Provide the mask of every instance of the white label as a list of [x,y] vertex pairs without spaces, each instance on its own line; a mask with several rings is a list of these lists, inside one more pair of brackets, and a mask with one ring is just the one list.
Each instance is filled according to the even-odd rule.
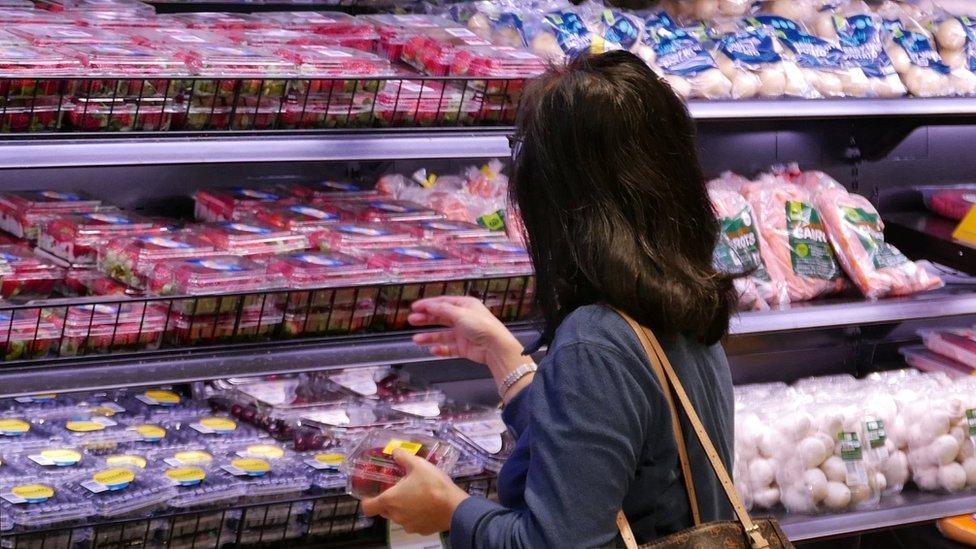
[[54,35],[59,36],[73,38],[88,38],[92,37],[92,35],[83,31],[77,30],[60,29],[56,29],[53,33]]
[[503,421],[499,418],[481,421],[467,422],[456,424],[455,429],[467,438],[474,444],[490,454],[497,454],[502,450],[503,444],[503,440],[502,435],[507,429]]
[[455,37],[462,38],[477,38],[477,35],[473,32],[467,29],[463,28],[444,28],[445,32]]
[[541,59],[533,53],[520,51],[513,49],[505,52],[508,56],[518,59],[527,60],[539,60],[541,63]]
[[162,237],[144,236],[137,239],[148,244],[149,244],[172,249],[184,249],[192,247],[189,244]]
[[173,34],[169,36],[172,39],[182,43],[203,43],[207,42],[203,38],[195,36],[189,35]]
[[319,50],[318,53],[323,56],[327,57],[338,58],[347,58],[354,57],[350,53],[332,50]]
[[300,206],[296,205],[289,208],[293,212],[319,219],[338,219],[337,215],[314,208],[305,206]]
[[440,411],[439,404],[435,401],[422,401],[418,402],[408,402],[395,404],[391,406],[392,409],[406,414],[427,418],[431,418],[440,416]]
[[265,234],[270,232],[268,229],[256,226],[240,223],[229,223],[224,226],[229,229],[241,232],[245,232],[259,234]]
[[324,410],[301,416],[306,419],[328,425],[339,426],[344,426],[350,424],[351,421],[347,413],[344,409],[337,409],[333,410]]
[[330,380],[349,390],[364,396],[371,396],[376,394],[378,389],[372,373],[367,370],[350,370],[329,377]]
[[88,218],[93,220],[105,222],[105,223],[118,225],[125,224],[129,224],[132,222],[127,218],[120,215],[116,215],[96,213],[86,215]]
[[387,232],[377,229],[362,227],[351,225],[343,225],[336,227],[336,230],[346,233],[367,236],[382,236],[388,234]]
[[279,384],[256,384],[242,392],[271,406],[276,406],[284,403],[288,401],[294,393],[295,386],[291,384]]

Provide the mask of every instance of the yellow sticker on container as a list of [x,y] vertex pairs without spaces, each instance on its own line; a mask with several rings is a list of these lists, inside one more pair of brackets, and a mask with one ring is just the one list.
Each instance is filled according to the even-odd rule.
[[139,425],[134,428],[135,432],[139,434],[142,437],[143,441],[150,442],[158,441],[165,437],[167,432],[166,429],[155,425],[145,424],[143,425]]
[[422,448],[424,446],[420,443],[395,439],[391,439],[383,450],[383,454],[391,455],[395,449],[402,449],[415,456]]
[[11,493],[30,502],[42,502],[54,496],[55,492],[53,488],[49,486],[41,484],[27,484],[16,486],[12,488]]
[[96,415],[108,417],[112,417],[117,413],[116,410],[106,406],[99,406],[90,410],[91,415]]
[[82,457],[80,453],[74,450],[64,449],[49,449],[40,452],[40,456],[60,466],[67,465],[73,465],[79,462]]
[[337,453],[320,453],[315,456],[315,461],[331,467],[339,467],[345,460],[345,456]]
[[237,427],[237,423],[229,419],[223,418],[210,417],[202,419],[199,423],[203,426],[212,430],[222,432],[227,432],[235,430]]
[[169,479],[181,485],[191,485],[200,483],[206,478],[206,474],[204,470],[194,467],[186,467],[182,468],[176,468],[167,470],[164,474]]
[[282,448],[272,445],[251,445],[246,448],[243,454],[248,457],[254,457],[274,460],[282,458],[285,452]]
[[172,391],[155,390],[145,391],[144,396],[149,400],[154,401],[160,405],[165,406],[171,406],[179,404],[181,400],[180,396]]
[[69,431],[82,433],[100,431],[105,429],[105,425],[101,423],[93,421],[68,421],[65,427]]
[[231,462],[232,466],[250,475],[260,475],[266,473],[271,470],[270,464],[266,461],[262,459],[252,458],[243,458],[239,459],[236,459]]
[[173,459],[180,464],[205,463],[209,463],[213,459],[211,454],[207,453],[208,452],[193,450],[195,451],[182,451],[174,454]]
[[95,482],[110,488],[120,488],[126,486],[135,480],[135,475],[131,470],[123,468],[112,468],[97,472],[92,477]]
[[120,466],[124,465],[138,468],[145,469],[147,465],[147,460],[141,456],[129,454],[119,454],[106,457],[105,461],[109,465],[116,466]]
[[30,425],[28,422],[18,419],[0,419],[0,435],[15,436],[27,433],[30,429]]

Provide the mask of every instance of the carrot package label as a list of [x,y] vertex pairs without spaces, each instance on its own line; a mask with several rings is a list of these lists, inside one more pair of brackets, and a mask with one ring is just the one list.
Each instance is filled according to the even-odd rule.
[[736,273],[750,272],[753,276],[768,282],[770,278],[763,265],[760,255],[758,237],[750,208],[745,207],[734,217],[720,217],[722,235],[715,249],[715,261],[725,272]]
[[883,231],[879,215],[868,212],[862,208],[842,207],[843,220],[850,230],[854,232],[867,253],[876,269],[881,269],[900,266],[908,262],[907,258],[896,248],[884,241]]
[[798,275],[806,277],[827,280],[832,280],[840,276],[840,270],[828,241],[826,233],[818,211],[809,204],[798,201],[786,201],[786,215],[791,259],[793,271]]

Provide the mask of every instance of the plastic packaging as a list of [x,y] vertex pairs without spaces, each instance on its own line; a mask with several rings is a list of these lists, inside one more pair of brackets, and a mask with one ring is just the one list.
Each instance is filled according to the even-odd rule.
[[819,97],[819,93],[807,82],[800,68],[792,61],[784,59],[778,51],[774,36],[763,26],[748,26],[744,29],[722,35],[716,39],[717,49],[715,55],[715,61],[719,69],[732,83],[731,96],[736,99],[745,99],[757,96],[768,97],[778,97],[785,96],[809,98]]
[[806,301],[827,294],[843,290],[845,282],[842,272],[829,242],[822,216],[814,205],[808,192],[801,187],[774,176],[762,176],[760,180],[743,186],[743,193],[753,209],[758,224],[760,240],[760,252],[767,271],[772,279],[786,285],[790,302]]
[[414,246],[383,249],[374,251],[369,257],[369,265],[385,269],[394,281],[401,284],[382,287],[378,299],[377,316],[373,322],[383,321],[389,329],[399,329],[406,326],[411,304],[414,300],[424,297],[434,297],[442,295],[464,295],[467,285],[464,279],[472,277],[475,268],[450,252],[439,248],[424,246]]
[[375,119],[380,125],[395,126],[422,126],[468,124],[477,120],[488,121],[495,110],[514,116],[514,108],[510,108],[505,104],[491,104],[491,98],[466,96],[461,90],[447,83],[432,81],[399,80],[388,84],[376,97],[373,113]]
[[497,473],[514,448],[515,441],[505,425],[497,411],[490,411],[482,414],[472,413],[448,419],[448,426],[444,429],[445,437],[454,442],[466,453],[477,456],[483,460],[484,466],[487,470]]
[[[26,449],[25,453],[7,455],[5,460],[4,467],[14,471],[20,478],[60,480],[91,472],[102,465],[102,460],[79,447],[61,443],[54,439],[43,446],[36,446]],[[57,436],[58,427],[52,424],[45,426],[52,435]]]
[[556,63],[560,63],[581,53],[590,51],[593,35],[579,14],[571,9],[567,3],[557,2],[552,10],[537,16],[529,18],[525,21],[525,32],[529,48],[537,55]]
[[217,253],[212,244],[190,234],[175,233],[161,236],[141,236],[130,239],[113,239],[98,251],[98,268],[113,278],[138,289],[145,289],[149,278],[156,263],[176,259],[202,258]]
[[151,303],[120,302],[70,306],[65,316],[55,316],[54,320],[59,332],[63,335],[60,350],[60,356],[74,356],[92,352],[99,353],[126,349],[141,350],[158,348],[167,324],[166,309],[162,306]]
[[64,278],[65,293],[71,296],[127,296],[129,288],[123,283],[117,281],[89,266],[69,268]]
[[61,25],[55,26],[29,25],[16,25],[8,28],[9,32],[21,37],[31,45],[41,48],[59,48],[65,46],[74,46],[99,44],[124,45],[129,40],[123,35],[95,28],[84,28],[76,26]]
[[730,97],[732,92],[732,82],[718,68],[715,61],[696,37],[678,26],[664,11],[649,15],[644,21],[645,29],[642,45],[637,51],[654,70],[659,73],[677,94],[683,98],[701,98],[714,99]]
[[886,34],[886,50],[895,68],[909,92],[917,97],[950,96],[957,93],[957,84],[952,77],[952,70],[943,61],[930,36],[921,25],[913,22],[907,23],[897,19],[886,19],[884,23]]
[[[300,69],[302,74],[308,76],[335,79],[341,84],[346,80],[340,77],[352,77],[356,76],[375,77],[392,76],[396,74],[389,61],[383,57],[356,49],[334,46],[316,45],[298,46],[276,48],[278,54],[296,64]],[[350,81],[338,88],[348,92],[378,89],[377,81]],[[328,92],[329,88],[322,89],[318,87],[311,90]]]
[[212,415],[187,417],[176,429],[176,440],[185,445],[207,445],[215,451],[225,448],[229,445],[237,445],[255,443],[261,443],[261,439],[267,439],[267,435],[248,425],[241,423],[235,419],[227,417]]
[[209,222],[236,221],[246,219],[261,210],[271,205],[292,202],[287,197],[263,190],[234,187],[226,189],[199,190],[194,194],[195,206],[194,212],[196,219]]
[[821,37],[827,39],[836,39],[847,60],[861,68],[867,78],[868,86],[863,95],[875,97],[899,97],[908,93],[900,79],[885,48],[885,42],[883,38],[883,24],[880,18],[865,11],[835,15],[825,12],[820,15],[816,27]]
[[367,186],[342,180],[323,180],[315,183],[301,183],[288,186],[288,191],[295,196],[305,201],[318,202],[333,202],[338,200],[376,196],[377,192]]
[[92,513],[92,506],[90,502],[74,495],[61,483],[42,478],[36,482],[26,479],[11,480],[9,487],[5,481],[0,497],[9,505],[4,505],[3,511],[10,513],[13,524],[29,527],[42,527],[73,522],[89,517]]
[[378,14],[364,16],[362,19],[376,26],[379,36],[377,51],[392,61],[400,59],[406,40],[412,35],[425,32],[432,29],[454,27],[454,22],[441,17],[421,14]]
[[346,487],[347,479],[340,469],[346,458],[346,451],[340,448],[328,448],[330,449],[318,452],[310,452],[303,454],[300,458],[301,464],[308,468],[305,473],[310,479],[312,486],[324,490],[332,490]]
[[294,433],[294,446],[297,451],[317,450],[352,441],[356,441],[365,434],[381,428],[405,428],[413,422],[410,418],[391,410],[383,408],[376,408],[369,404],[344,404],[346,405],[326,406],[302,411],[295,416],[301,425]]
[[[0,455],[9,455],[15,452],[20,452],[38,449],[50,443],[52,433],[44,422],[32,422],[30,418],[15,412],[6,412],[0,412]],[[0,462],[0,468],[4,467]]]
[[180,418],[192,415],[198,415],[201,411],[197,402],[168,387],[160,387],[141,390],[128,390],[122,398],[122,404],[130,414],[152,421],[171,417]]
[[423,29],[407,37],[402,48],[400,60],[417,69],[420,73],[436,76],[447,76],[459,47],[470,46],[490,46],[490,44],[468,29],[459,27],[450,27],[446,28]]
[[34,240],[38,238],[41,225],[55,216],[71,214],[94,213],[101,205],[101,201],[79,192],[45,191],[15,191],[3,193],[0,197],[0,228],[20,238]]
[[[121,424],[113,418],[99,413],[85,413],[81,409],[77,415],[52,421],[51,426],[55,436],[70,445],[79,447],[97,453],[116,450],[122,444],[133,441],[139,438],[137,433],[127,430],[126,426]],[[91,412],[100,412],[98,409]]]
[[305,235],[289,231],[253,223],[239,222],[223,222],[204,225],[199,231],[200,237],[214,245],[217,249],[227,253],[248,257],[265,257],[278,254],[301,250],[308,248],[308,241]]
[[157,264],[150,279],[149,292],[155,295],[197,295],[202,297],[174,301],[173,310],[190,315],[200,315],[235,312],[239,305],[246,310],[256,309],[266,305],[270,308],[275,299],[269,295],[266,299],[260,294],[240,297],[205,297],[219,292],[256,292],[276,287],[276,282],[268,275],[266,266],[241,257],[223,255],[206,258],[170,261]]
[[534,271],[530,256],[524,246],[507,241],[494,239],[485,241],[455,244],[451,249],[462,258],[473,265],[482,278],[472,282],[469,293],[483,302],[493,314],[503,320],[516,320],[526,318],[529,314],[534,303],[535,282]]
[[177,494],[169,502],[170,506],[177,509],[195,508],[236,502],[243,494],[238,478],[224,473],[217,468],[217,460],[209,450],[204,447],[191,445],[183,449],[161,453],[155,457],[164,464],[163,475],[166,480],[176,487]]
[[[545,59],[532,53],[518,48],[489,45],[484,46],[464,46],[457,48],[448,72],[452,75],[471,77],[479,77],[504,80],[514,80],[530,78],[543,73],[546,69]],[[478,87],[490,94],[515,93],[522,90],[522,82],[488,82],[477,82]]]
[[[34,99],[48,95],[57,95],[63,82],[55,78],[49,79],[36,77],[41,76],[61,77],[81,74],[83,68],[77,59],[59,52],[37,47],[24,46],[21,38],[13,35],[0,35],[0,68],[6,79],[0,86],[6,98],[26,97]],[[11,39],[9,45],[1,42],[7,36]],[[0,12],[0,20],[4,20]],[[16,79],[20,75],[24,79]]]
[[[943,374],[953,379],[974,375],[974,369],[959,362],[945,356],[941,353],[937,353],[925,348],[916,346],[899,348],[899,353],[904,357],[906,364],[922,372]],[[938,347],[940,343],[932,343]]]
[[268,226],[301,233],[312,233],[337,223],[340,217],[335,207],[320,207],[294,204],[260,209],[254,218]]
[[112,238],[137,234],[150,235],[161,235],[167,232],[165,228],[149,219],[120,212],[104,212],[66,216],[50,220],[44,226],[38,238],[38,247],[47,252],[72,264],[95,264],[97,257],[97,247]]
[[64,484],[65,488],[80,500],[89,500],[97,516],[105,518],[121,517],[137,513],[145,513],[157,509],[165,508],[169,499],[176,495],[176,488],[159,471],[131,466],[110,466],[95,471],[89,475],[82,476]]
[[430,220],[404,223],[403,228],[416,238],[420,238],[423,242],[439,246],[469,242],[477,242],[504,238],[504,235],[476,224],[460,221]]
[[968,329],[957,329],[955,330],[927,330],[920,332],[926,347],[931,351],[940,355],[954,360],[973,370],[976,370],[976,330]]
[[44,299],[50,297],[57,284],[64,279],[65,273],[64,269],[35,255],[29,247],[17,245],[2,245],[0,249],[0,257],[9,268],[8,272],[2,276],[2,289],[0,293],[4,299],[19,298],[23,299],[34,298]]
[[399,225],[389,224],[359,223],[342,223],[310,234],[309,238],[312,248],[327,251],[334,251],[356,255],[360,252],[401,245],[408,246],[415,242],[415,238]]
[[916,186],[915,189],[921,193],[926,207],[932,211],[948,219],[961,220],[976,203],[976,184],[957,184],[955,185],[936,185]]
[[[102,74],[117,76],[130,74],[139,76],[154,74],[169,76],[188,75],[188,68],[182,60],[150,48],[136,45],[109,45],[97,43],[89,45],[77,46],[71,50],[83,64],[87,74],[95,75]],[[165,90],[165,85],[169,79],[161,79],[163,89],[154,90],[146,89],[138,90],[138,79],[134,89],[125,89],[123,95],[131,94],[143,97],[152,97],[157,94],[162,95]],[[174,92],[166,95],[172,97]]]
[[717,183],[709,185],[709,195],[721,228],[719,239],[715,249],[713,261],[718,269],[724,272],[736,274],[749,273],[734,280],[739,296],[739,307],[743,309],[762,310],[772,307],[781,307],[787,304],[789,299],[786,286],[779,280],[773,280],[764,265],[760,248],[762,242],[756,226],[756,217],[749,203],[736,191]]
[[348,490],[353,496],[359,498],[376,496],[396,484],[405,473],[392,457],[393,449],[399,449],[409,452],[426,460],[449,475],[458,459],[458,451],[454,446],[435,438],[420,435],[388,430],[377,430],[369,433],[352,451],[342,467],[349,479]]
[[[272,332],[278,329],[284,316],[277,307],[275,297],[271,296],[264,300],[259,296],[249,296],[244,298],[244,308],[239,316],[235,312],[215,314],[191,314],[178,311],[169,318],[172,329],[173,345],[193,345],[201,342],[210,343],[218,343],[228,341],[252,341],[265,339]],[[236,309],[237,298],[225,299],[226,300],[216,306],[223,308],[224,304],[231,303]]]
[[286,29],[315,33],[330,36],[357,36],[373,38],[377,36],[373,26],[361,18],[354,17],[346,13],[337,11],[283,11],[262,14],[262,18],[276,23]]
[[337,204],[345,218],[371,223],[384,223],[410,221],[443,219],[443,215],[433,209],[425,207],[420,204],[402,200],[393,200],[385,198],[341,202]]
[[193,12],[189,13],[181,13],[165,16],[189,28],[232,30],[237,31],[249,29],[274,28],[276,24],[270,20],[266,20],[253,15],[237,13],[207,12]]

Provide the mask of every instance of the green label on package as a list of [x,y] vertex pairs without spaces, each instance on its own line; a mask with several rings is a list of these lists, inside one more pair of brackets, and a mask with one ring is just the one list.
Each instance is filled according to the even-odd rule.
[[765,281],[770,281],[769,276],[765,269],[760,256],[758,236],[750,209],[746,206],[734,217],[720,218],[721,234],[714,253],[714,261],[716,266],[724,272],[736,274],[750,271],[758,278]]
[[478,224],[491,230],[496,231],[504,231],[506,227],[505,218],[505,213],[502,209],[501,210],[480,216],[477,220]]
[[829,243],[818,211],[809,204],[797,201],[786,201],[786,217],[791,259],[793,270],[798,276],[828,280],[834,279],[840,276],[839,267],[835,259]]
[[881,269],[900,266],[909,260],[900,251],[885,242],[880,218],[878,214],[869,212],[861,208],[842,207],[843,221],[849,230],[854,232],[871,259],[875,269]]
[[967,409],[966,412],[966,418],[969,430],[969,435],[972,437],[976,437],[976,409]]
[[858,461],[862,459],[862,449],[861,444],[856,433],[852,432],[842,432],[838,434],[838,440],[841,452],[841,458],[845,461]]
[[886,433],[883,421],[879,420],[873,420],[865,422],[865,428],[868,444],[871,449],[875,449],[880,447],[884,447],[886,439]]

